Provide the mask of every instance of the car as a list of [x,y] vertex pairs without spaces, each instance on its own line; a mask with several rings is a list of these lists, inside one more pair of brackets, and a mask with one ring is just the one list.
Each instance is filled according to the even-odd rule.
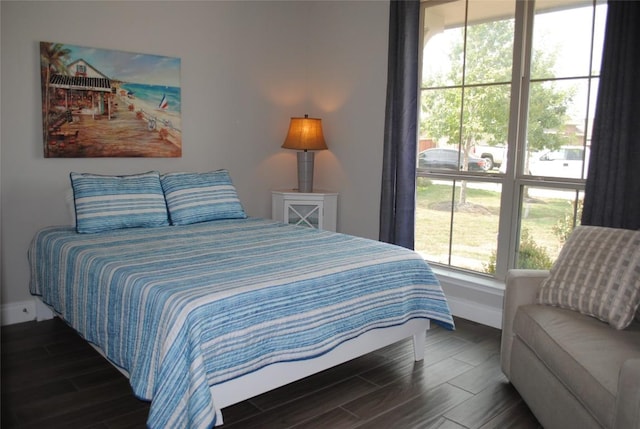
[[589,160],[589,149],[585,152],[585,148],[581,146],[564,146],[558,149],[546,151],[541,154],[539,153],[531,157],[529,165],[529,174],[535,176],[544,176],[568,178],[583,178],[583,160],[585,164],[584,178],[586,175],[586,170]]
[[[418,158],[418,168],[431,168],[455,170],[464,170],[463,165],[463,157],[457,150],[444,148],[435,148],[425,150],[419,153]],[[484,159],[475,156],[469,155],[468,160],[468,171],[485,171],[485,163]]]
[[500,168],[505,162],[506,158],[507,150],[506,146],[500,145],[491,146],[489,145],[474,145],[471,150],[472,154],[481,158],[485,159],[485,170],[491,170],[495,167]]

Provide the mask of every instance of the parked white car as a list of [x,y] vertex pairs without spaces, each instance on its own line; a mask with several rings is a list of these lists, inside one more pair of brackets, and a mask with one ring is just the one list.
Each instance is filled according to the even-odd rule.
[[[542,176],[568,178],[581,178],[586,177],[587,170],[589,159],[589,152],[588,147],[586,153],[584,148],[580,146],[564,146],[558,149],[535,154],[530,160],[529,165],[529,174],[536,176]],[[583,162],[584,163],[584,177],[583,175]]]

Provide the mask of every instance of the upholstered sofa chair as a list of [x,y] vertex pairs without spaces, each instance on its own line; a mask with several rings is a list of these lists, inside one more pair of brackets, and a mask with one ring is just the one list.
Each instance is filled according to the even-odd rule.
[[578,226],[566,242],[551,270],[512,270],[508,273],[504,302],[501,359],[502,370],[544,428],[595,428],[640,429],[640,321],[634,319],[640,300],[640,231],[584,226]]

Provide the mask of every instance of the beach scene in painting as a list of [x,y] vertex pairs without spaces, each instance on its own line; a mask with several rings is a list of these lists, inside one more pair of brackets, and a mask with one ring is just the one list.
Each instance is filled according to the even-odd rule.
[[44,155],[49,158],[74,157],[181,157],[182,146],[180,67],[179,58],[101,49],[47,42],[40,43]]

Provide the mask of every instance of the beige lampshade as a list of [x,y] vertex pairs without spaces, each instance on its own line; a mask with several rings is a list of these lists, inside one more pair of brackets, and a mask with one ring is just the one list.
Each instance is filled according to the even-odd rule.
[[310,118],[306,114],[304,118],[295,117],[291,119],[287,136],[281,148],[300,150],[323,150],[328,148],[324,139],[321,119]]

